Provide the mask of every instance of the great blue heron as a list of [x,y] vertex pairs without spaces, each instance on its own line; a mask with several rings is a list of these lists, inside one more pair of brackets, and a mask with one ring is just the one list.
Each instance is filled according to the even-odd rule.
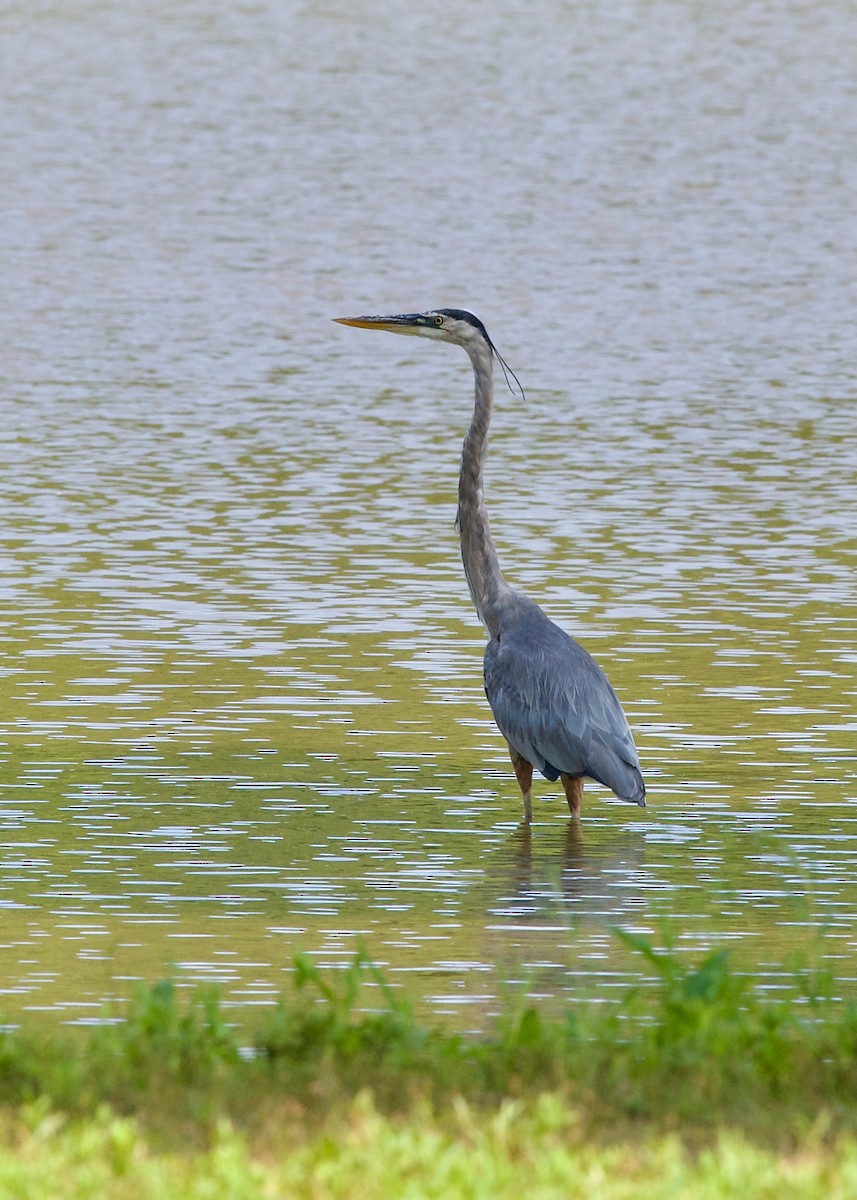
[[500,569],[484,502],[483,471],[493,400],[493,362],[495,355],[505,367],[481,321],[467,310],[443,308],[420,313],[335,319],[344,325],[422,336],[460,346],[468,353],[475,375],[475,404],[470,426],[464,441],[460,470],[458,518],[463,563],[473,603],[490,636],[484,658],[485,691],[499,729],[507,741],[514,770],[522,792],[525,822],[532,820],[531,786],[534,766],[550,781],[561,780],[573,818],[579,815],[585,776],[609,787],[618,798],[645,807],[645,789],[630,728],[619,701],[606,676],[587,651],[550,620],[534,601],[509,586]]

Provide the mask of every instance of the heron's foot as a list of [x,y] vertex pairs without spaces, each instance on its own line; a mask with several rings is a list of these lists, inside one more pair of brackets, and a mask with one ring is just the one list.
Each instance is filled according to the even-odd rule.
[[583,777],[579,776],[574,777],[563,774],[561,778],[569,809],[572,817],[579,818],[584,788],[584,781]]

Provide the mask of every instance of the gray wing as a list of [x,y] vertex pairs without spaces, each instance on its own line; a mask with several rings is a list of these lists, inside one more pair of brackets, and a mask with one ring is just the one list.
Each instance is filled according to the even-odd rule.
[[485,653],[485,690],[498,727],[513,748],[552,781],[561,773],[589,776],[613,790],[619,798],[645,806],[645,791],[633,738],[620,703],[603,672],[587,652],[533,605],[527,615],[490,642]]

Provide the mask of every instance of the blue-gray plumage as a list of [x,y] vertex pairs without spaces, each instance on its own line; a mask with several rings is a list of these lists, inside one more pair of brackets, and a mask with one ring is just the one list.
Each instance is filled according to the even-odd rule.
[[532,600],[511,588],[501,573],[484,504],[483,471],[493,399],[493,362],[495,355],[506,370],[481,320],[461,309],[437,309],[422,313],[337,319],[343,324],[420,335],[462,346],[470,357],[475,379],[475,401],[472,421],[463,445],[459,486],[458,524],[464,568],[474,605],[489,634],[484,663],[485,691],[498,727],[506,739],[523,798],[525,821],[531,821],[531,785],[534,766],[549,780],[561,779],[572,816],[579,814],[584,776],[608,786],[619,798],[645,807],[645,790],[632,735],[620,703],[607,678],[586,650],[555,625]]
[[552,782],[561,776],[589,776],[611,789],[618,797],[643,805],[645,794],[632,736],[619,700],[603,672],[588,652],[551,621],[533,601],[517,593],[508,613],[501,620],[497,635],[489,640],[484,659],[485,690],[498,727],[511,747]]

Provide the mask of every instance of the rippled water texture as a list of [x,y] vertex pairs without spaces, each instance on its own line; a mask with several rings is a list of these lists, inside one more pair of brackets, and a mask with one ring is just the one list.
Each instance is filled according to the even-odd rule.
[[[296,948],[342,963],[361,943],[435,1012],[495,1001],[506,983],[543,996],[604,995],[638,970],[611,939],[613,923],[651,932],[664,916],[688,951],[727,943],[775,988],[792,951],[820,952],[842,979],[853,981],[857,930],[857,571],[854,300],[855,92],[849,3],[689,3],[408,5],[100,2],[8,4],[3,13],[0,433],[0,784],[3,1013],[95,1019],[138,978],[218,979],[232,1004],[265,1003],[283,984]],[[453,529],[457,457],[471,402],[470,368],[460,351],[331,325],[331,316],[443,306],[474,308],[525,385],[526,399],[500,392],[488,474],[489,505],[504,569],[601,660],[625,703],[648,779],[650,806],[644,813],[588,786],[578,834],[554,785],[538,785],[533,833],[521,830],[519,792],[481,690],[482,635],[469,603]]]

